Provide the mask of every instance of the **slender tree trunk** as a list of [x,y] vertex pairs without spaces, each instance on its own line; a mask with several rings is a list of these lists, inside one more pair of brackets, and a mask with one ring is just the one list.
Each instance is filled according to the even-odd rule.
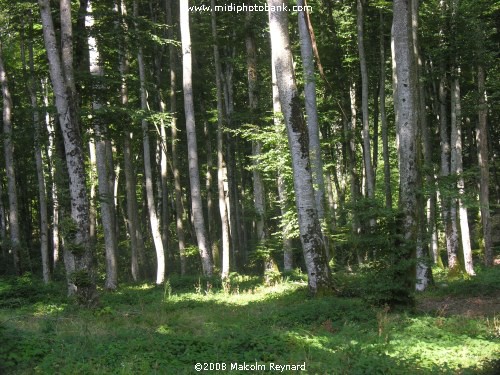
[[200,255],[202,260],[203,272],[206,276],[211,276],[213,272],[213,264],[203,214],[203,210],[200,185],[198,156],[196,136],[192,83],[192,67],[191,42],[189,20],[189,0],[180,1],[180,15],[181,37],[183,60],[183,80],[184,102],[186,122],[186,129],[188,144],[188,157],[192,211]]
[[390,161],[388,135],[388,126],[386,112],[386,105],[385,101],[386,96],[385,92],[386,74],[385,41],[384,32],[384,17],[382,11],[380,11],[380,80],[379,87],[380,111],[380,115],[382,130],[382,140],[384,167],[384,180],[385,206],[388,208],[392,208],[391,172]]
[[[362,99],[362,120],[363,126],[362,130],[364,163],[366,180],[366,190],[368,198],[373,199],[375,191],[374,190],[375,181],[374,176],[371,155],[369,124],[368,85],[368,74],[364,44],[364,9],[363,0],[357,0],[357,30],[358,50],[360,62]],[[374,224],[374,221],[370,224]]]
[[[276,132],[280,133],[284,125],[281,120],[281,108],[278,87],[276,80],[276,72],[274,59],[272,62],[272,87],[273,109],[273,120]],[[292,243],[292,239],[290,238],[286,229],[283,224],[282,237],[283,235],[284,267],[284,271],[293,271],[294,261]],[[277,184],[278,186],[278,194],[280,205],[281,218],[283,219],[289,208],[287,204],[287,197],[285,183],[282,173],[282,171],[278,170]]]
[[[143,144],[144,170],[146,196],[148,216],[149,221],[154,244],[156,253],[157,264],[156,283],[158,285],[164,283],[165,273],[165,260],[163,242],[159,227],[159,220],[156,210],[154,194],[152,169],[151,162],[151,156],[149,134],[149,125],[147,119],[141,120]],[[148,108],[146,86],[145,68],[142,45],[138,50],[138,60],[141,100],[141,109],[146,112]],[[134,16],[138,17],[138,3],[134,0]]]
[[460,86],[458,77],[454,77],[452,84],[451,97],[452,95],[451,132],[451,141],[452,147],[451,154],[451,165],[452,173],[457,176],[458,198],[456,202],[458,203],[459,219],[465,270],[469,275],[475,275],[473,264],[467,210],[463,202],[463,198],[465,186],[463,175],[462,145],[461,108]]
[[2,44],[0,41],[0,81],[3,99],[3,139],[4,145],[5,167],[7,179],[7,189],[9,204],[9,217],[10,247],[12,251],[14,270],[17,275],[21,274],[20,250],[21,242],[17,189],[14,156],[14,146],[12,138],[12,119],[13,103],[9,88],[8,80],[2,55]]
[[66,234],[65,258],[69,259],[69,268],[67,268],[69,294],[77,293],[82,303],[93,304],[95,299],[95,276],[93,266],[93,254],[90,246],[89,219],[89,202],[86,190],[86,180],[82,144],[75,103],[72,96],[68,94],[68,86],[65,81],[52,19],[49,0],[39,0],[45,45],[49,62],[49,71],[54,91],[61,130],[63,134],[67,166],[70,182],[71,212],[71,223],[67,223],[70,230]]
[[[271,10],[269,14],[272,51],[272,58],[275,63],[276,76],[281,106],[287,130],[292,160],[294,185],[299,222],[300,235],[308,276],[309,289],[312,295],[326,291],[330,288],[330,273],[324,243],[322,239],[321,225],[318,218],[310,169],[308,133],[300,105],[300,100],[295,81],[292,58],[288,33],[288,15],[286,11]],[[286,4],[281,0],[268,0],[268,6],[278,9]]]
[[484,244],[484,261],[486,266],[493,266],[493,251],[491,233],[491,227],[489,201],[489,168],[488,149],[487,108],[485,84],[485,73],[483,65],[479,65],[477,76],[479,99],[478,118],[478,122],[476,130],[476,140],[478,147],[478,162],[480,170],[480,198],[481,216]]
[[[30,73],[28,85],[28,91],[30,95],[31,104],[33,112],[34,148],[34,153],[37,177],[39,198],[40,220],[40,249],[42,261],[42,269],[43,279],[46,284],[50,281],[50,265],[48,243],[49,239],[48,218],[48,210],[46,186],[44,171],[44,164],[41,145],[40,128],[40,114],[37,101],[37,92],[35,80],[33,44],[30,38],[28,47],[29,61],[29,69]],[[29,11],[29,21],[30,35],[32,35],[32,15]],[[23,64],[26,64],[23,52]]]
[[[138,281],[142,276],[144,272],[143,267],[145,266],[144,243],[140,223],[139,225],[137,194],[137,185],[132,158],[132,151],[131,142],[133,135],[131,131],[126,130],[123,139],[123,154],[126,196],[127,204],[127,225],[131,249],[131,272],[133,280]],[[128,27],[124,19],[127,15],[126,5],[124,0],[120,0],[118,4],[118,9],[121,18],[119,27],[124,34],[120,50],[120,63],[119,67],[121,79],[121,85],[120,89],[121,103],[125,109],[128,105],[128,88],[126,79],[129,69],[127,46],[126,47],[127,39]]]
[[211,0],[211,5],[212,9],[211,18],[212,36],[214,40],[214,44],[213,48],[214,52],[217,98],[218,127],[217,128],[217,165],[219,210],[220,214],[222,230],[222,268],[221,277],[224,279],[229,276],[230,264],[229,256],[230,252],[229,226],[224,185],[224,168],[223,145],[224,109],[223,108],[223,97],[221,77],[222,72],[219,54],[215,7],[215,0]]
[[[317,109],[316,90],[312,41],[308,25],[309,19],[305,11],[303,10],[298,12],[298,19],[301,53],[305,86],[304,84],[305,100],[306,118],[309,140],[311,167],[314,189],[316,205],[320,222],[323,223],[325,219],[325,188],[320,141],[319,123]],[[329,259],[329,237],[324,234],[324,239],[327,256]],[[305,10],[305,0],[297,0],[297,5]]]
[[53,262],[52,267],[55,272],[59,262],[60,250],[59,227],[59,208],[58,187],[56,182],[55,151],[55,130],[49,111],[47,110],[49,106],[48,87],[46,80],[42,80],[43,101],[45,109],[45,124],[48,134],[48,141],[47,154],[50,167],[51,188],[52,210],[52,231],[51,235],[52,239],[52,260]]
[[[258,158],[261,154],[262,146],[262,142],[258,141],[252,141],[253,186],[254,200],[254,207],[257,215],[256,222],[256,236],[258,244],[265,240],[267,236],[265,225],[265,198],[264,183],[261,172],[258,167],[259,162]],[[255,38],[251,29],[252,15],[251,11],[246,13],[246,38],[247,70],[249,108],[251,115],[251,121],[254,122],[258,104],[257,89],[258,86],[257,53]]]
[[[112,193],[109,189],[107,158],[106,151],[106,126],[102,121],[99,112],[102,108],[102,104],[99,97],[95,96],[93,100],[92,108],[94,113],[93,118],[94,122],[95,148],[99,197],[101,216],[105,246],[106,270],[105,288],[111,290],[117,289],[117,261],[116,257],[117,245],[115,235],[115,230],[112,205],[113,205]],[[89,62],[90,72],[94,80],[100,80],[104,75],[102,64],[95,37],[89,36],[88,40],[89,52]],[[94,20],[92,12],[92,3],[89,1],[87,10],[86,23],[87,30],[91,30],[94,24]],[[94,91],[99,95],[99,89],[103,90],[99,83],[94,83]]]
[[[351,82],[349,91],[350,97],[351,120],[350,122],[346,120],[344,123],[344,131],[347,142],[347,146],[348,166],[350,178],[350,185],[351,203],[354,203],[358,201],[360,195],[359,178],[357,169],[356,154],[356,144],[355,139],[357,115],[356,98],[356,90],[354,82]],[[361,231],[361,224],[356,210],[352,210],[352,232],[354,236],[358,236]],[[359,250],[356,246],[354,250],[356,255],[358,264],[363,264],[363,259]]]
[[[402,223],[405,243],[401,255],[404,260],[410,260],[415,258],[415,248],[418,244],[419,230],[419,220],[417,192],[420,188],[418,184],[419,180],[417,145],[417,129],[418,121],[417,116],[418,100],[417,89],[418,85],[413,47],[411,23],[412,19],[411,15],[412,11],[410,0],[393,0],[392,48],[395,108],[397,133],[399,141],[398,148],[398,154],[400,170],[400,181],[399,206],[402,213]],[[408,270],[408,274],[404,275],[402,281],[409,292],[415,288],[415,280],[414,271]]]
[[[170,81],[170,103],[171,125],[170,123],[172,144],[171,146],[174,183],[175,202],[176,212],[176,227],[179,250],[181,269],[181,275],[185,274],[186,270],[185,239],[184,226],[183,222],[184,212],[182,201],[182,192],[179,165],[179,157],[177,149],[178,138],[177,131],[177,101],[176,94],[177,84],[176,79],[177,65],[176,52],[174,44],[169,44]],[[173,0],[168,0],[166,5],[167,13],[167,24],[171,26],[168,30],[168,39],[174,40],[174,35],[173,28],[174,24],[173,19]]]
[[[431,157],[430,150],[426,141],[428,139],[427,118],[425,103],[425,95],[420,77],[422,73],[422,66],[418,36],[419,14],[419,4],[418,0],[411,0],[411,25],[413,49],[413,55],[417,87],[415,91],[416,99],[415,105],[417,124],[417,167],[419,170],[419,179],[416,184],[422,187],[422,182],[420,179],[420,170],[422,170],[422,164],[421,157],[423,156],[424,162],[424,166],[431,165]],[[428,243],[425,206],[426,203],[422,188],[416,192],[419,228],[416,253],[417,260],[416,269],[416,291],[423,291],[427,288],[431,281],[431,270],[429,266],[428,251]],[[427,172],[426,177],[429,183],[432,183],[432,171],[430,178]]]

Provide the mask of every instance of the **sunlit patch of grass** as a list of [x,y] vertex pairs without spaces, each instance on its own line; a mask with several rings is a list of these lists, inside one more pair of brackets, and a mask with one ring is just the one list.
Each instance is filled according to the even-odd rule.
[[[371,306],[359,298],[341,298],[334,296],[310,298],[305,285],[284,280],[268,287],[235,274],[227,287],[213,279],[211,292],[205,294],[206,280],[193,278],[170,278],[171,293],[165,299],[165,287],[148,284],[122,286],[116,293],[102,293],[100,306],[90,311],[61,301],[45,291],[35,291],[32,286],[14,286],[28,294],[24,305],[0,309],[0,341],[7,345],[0,345],[0,372],[21,374],[82,373],[116,374],[157,373],[192,374],[196,362],[249,362],[289,364],[306,362],[307,374],[392,374],[475,373],[500,354],[499,321],[497,316],[483,317],[448,316],[437,314],[418,314],[410,311],[394,313],[387,308]],[[195,287],[198,282],[203,288],[198,292]]]

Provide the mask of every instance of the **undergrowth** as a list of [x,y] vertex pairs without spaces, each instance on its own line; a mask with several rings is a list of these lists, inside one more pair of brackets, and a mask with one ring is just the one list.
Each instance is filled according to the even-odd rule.
[[[224,282],[214,279],[172,277],[162,286],[147,284],[124,285],[114,293],[102,293],[99,306],[94,309],[83,309],[68,301],[61,292],[65,286],[56,284],[45,286],[28,276],[22,278],[0,279],[0,374],[172,374],[193,374],[195,363],[223,363],[230,368],[231,364],[262,364],[266,369],[250,373],[267,373],[271,364],[305,364],[307,374],[493,374],[497,372],[500,352],[500,315],[470,318],[461,316],[443,316],[438,313],[418,313],[412,310],[394,312],[387,306],[372,305],[360,292],[365,282],[353,275],[340,275],[343,296],[328,296],[310,299],[302,275],[293,275],[270,286],[264,286],[262,279],[234,274]],[[418,298],[436,298],[443,288],[448,293],[492,295],[499,277],[497,270],[479,271],[476,280],[454,280],[441,287],[439,279],[434,290]],[[230,373],[249,373],[236,370]]]

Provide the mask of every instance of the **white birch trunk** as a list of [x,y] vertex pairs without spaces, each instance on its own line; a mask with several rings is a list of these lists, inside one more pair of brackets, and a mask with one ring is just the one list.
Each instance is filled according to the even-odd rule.
[[309,157],[309,142],[307,129],[300,104],[300,100],[296,86],[288,32],[288,12],[278,10],[287,4],[281,0],[267,0],[270,7],[269,15],[272,52],[272,58],[275,63],[275,68],[281,107],[287,129],[289,143],[292,160],[294,185],[298,215],[300,235],[308,276],[309,291],[313,294],[325,292],[330,288],[330,275],[321,228],[317,213]]
[[181,38],[183,61],[183,81],[184,103],[186,122],[186,129],[188,144],[188,159],[193,220],[203,268],[203,273],[207,276],[211,276],[213,272],[213,266],[203,214],[203,208],[201,198],[197,144],[192,84],[192,67],[191,42],[189,20],[189,0],[184,0],[180,2],[180,16]]

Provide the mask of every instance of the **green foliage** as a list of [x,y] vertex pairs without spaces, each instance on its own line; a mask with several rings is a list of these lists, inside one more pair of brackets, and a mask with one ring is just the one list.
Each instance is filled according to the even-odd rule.
[[[232,273],[228,279],[232,286],[228,289],[215,280],[173,277],[163,286],[144,284],[130,285],[102,296],[102,307],[91,311],[57,302],[59,295],[43,294],[25,299],[22,306],[0,305],[0,372],[21,374],[36,373],[175,373],[192,374],[197,362],[240,363],[283,364],[306,363],[306,373],[391,374],[478,373],[493,374],[499,363],[495,361],[500,351],[498,318],[432,315],[425,313],[394,313],[388,308],[375,308],[360,299],[329,296],[311,299],[307,295],[307,287],[304,283],[284,282],[272,287],[262,287],[261,280]],[[28,291],[31,277],[0,280],[1,301],[21,285]],[[194,293],[195,282],[213,282],[212,293]],[[486,270],[478,284],[498,280],[498,270]],[[165,286],[172,289],[165,300]],[[39,297],[45,302],[35,302]]]
[[79,229],[77,224],[71,216],[66,216],[59,222],[60,229],[60,233],[65,242],[65,249],[72,253],[76,256],[80,256],[84,254],[86,250],[84,245],[77,242],[77,236]]

